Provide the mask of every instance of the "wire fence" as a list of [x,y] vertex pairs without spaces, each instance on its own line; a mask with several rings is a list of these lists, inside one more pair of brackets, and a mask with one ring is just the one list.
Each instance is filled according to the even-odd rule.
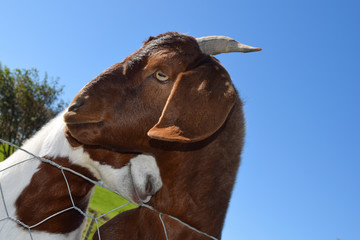
[[[6,203],[1,181],[0,182],[0,193],[6,217],[0,219],[0,222],[8,220],[12,221],[28,230],[29,234],[31,240],[36,240],[33,236],[32,230],[36,227],[53,218],[61,214],[71,210],[76,210],[87,219],[86,225],[81,238],[83,240],[87,240],[92,238],[93,234],[97,234],[99,239],[101,238],[99,227],[111,218],[108,215],[125,208],[132,203],[130,201],[104,213],[97,212],[90,209],[85,212],[75,205],[72,193],[65,172],[76,175],[95,185],[105,189],[115,194],[120,195],[117,191],[110,188],[100,181],[95,181],[69,168],[61,166],[61,165],[52,161],[35,155],[28,151],[2,139],[0,139],[1,144],[6,144],[26,153],[31,156],[31,157],[5,168],[0,169],[0,174],[16,166],[36,159],[44,163],[49,164],[57,168],[61,171],[63,177],[66,184],[72,206],[62,210],[45,218],[37,223],[32,225],[28,225],[22,222],[15,217],[10,215]],[[188,228],[196,232],[209,238],[209,239],[218,240],[218,239],[203,232],[195,228],[175,217],[159,211],[155,209],[151,206],[143,203],[140,206],[147,208],[155,212],[159,217],[162,224],[164,235],[166,240],[169,240],[166,225],[163,219],[164,215],[182,224]]]

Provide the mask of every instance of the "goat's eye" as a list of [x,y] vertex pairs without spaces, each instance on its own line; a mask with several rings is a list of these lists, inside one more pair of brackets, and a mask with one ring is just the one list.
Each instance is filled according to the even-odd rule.
[[165,82],[169,80],[169,78],[166,74],[161,71],[157,71],[156,73],[155,71],[155,77],[158,81],[163,82]]

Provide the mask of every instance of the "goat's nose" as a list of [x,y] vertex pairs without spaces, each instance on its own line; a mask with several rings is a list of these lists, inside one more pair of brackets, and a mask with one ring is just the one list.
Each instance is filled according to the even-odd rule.
[[68,111],[75,112],[77,112],[78,111],[80,107],[84,105],[85,101],[83,98],[77,98],[75,102],[72,103],[69,107]]
[[147,196],[151,196],[155,194],[155,182],[152,177],[153,176],[148,176],[146,185],[145,192]]
[[151,198],[162,186],[162,182],[158,166],[157,166],[155,158],[149,155],[140,154],[136,157],[130,160],[130,171],[135,197],[137,197],[139,201],[144,203],[148,202]]
[[143,189],[139,190],[138,195],[142,202],[146,203],[146,202],[150,201],[151,197],[156,194],[157,191],[161,188],[162,184],[161,180],[157,179],[156,177],[152,175],[148,175],[146,178],[146,181]]

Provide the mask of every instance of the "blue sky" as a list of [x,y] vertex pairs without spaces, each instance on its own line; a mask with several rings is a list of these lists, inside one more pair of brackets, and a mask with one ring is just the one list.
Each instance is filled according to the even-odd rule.
[[247,54],[232,53],[218,56],[223,65],[227,68],[244,102],[247,122],[247,133],[243,159],[234,190],[223,233],[223,240],[243,239],[260,240],[270,239],[283,240],[322,240],[360,240],[360,111],[359,45],[360,41],[360,2],[347,0],[259,1],[255,0],[241,1],[103,1],[17,1],[2,0],[1,4],[0,23],[0,62],[11,68],[37,68],[42,73],[46,72],[51,76],[60,78],[60,84],[65,86],[63,98],[70,102],[83,85],[109,66],[120,61],[141,46],[148,36],[171,31],[177,31],[197,37],[209,35],[226,35],[237,39],[243,43],[263,48],[263,52]]

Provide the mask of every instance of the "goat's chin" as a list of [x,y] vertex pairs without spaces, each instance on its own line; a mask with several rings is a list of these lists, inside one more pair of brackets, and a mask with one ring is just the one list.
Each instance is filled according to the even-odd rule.
[[138,205],[143,205],[141,204],[146,203],[150,201],[152,197],[153,196],[146,196],[140,197],[137,192],[134,192],[131,199],[128,201],[130,201]]
[[81,145],[96,145],[95,143],[96,139],[100,134],[101,130],[100,130],[103,123],[101,122],[97,122],[99,123],[85,123],[67,124],[65,130],[65,134],[69,142],[73,147],[77,147]]

